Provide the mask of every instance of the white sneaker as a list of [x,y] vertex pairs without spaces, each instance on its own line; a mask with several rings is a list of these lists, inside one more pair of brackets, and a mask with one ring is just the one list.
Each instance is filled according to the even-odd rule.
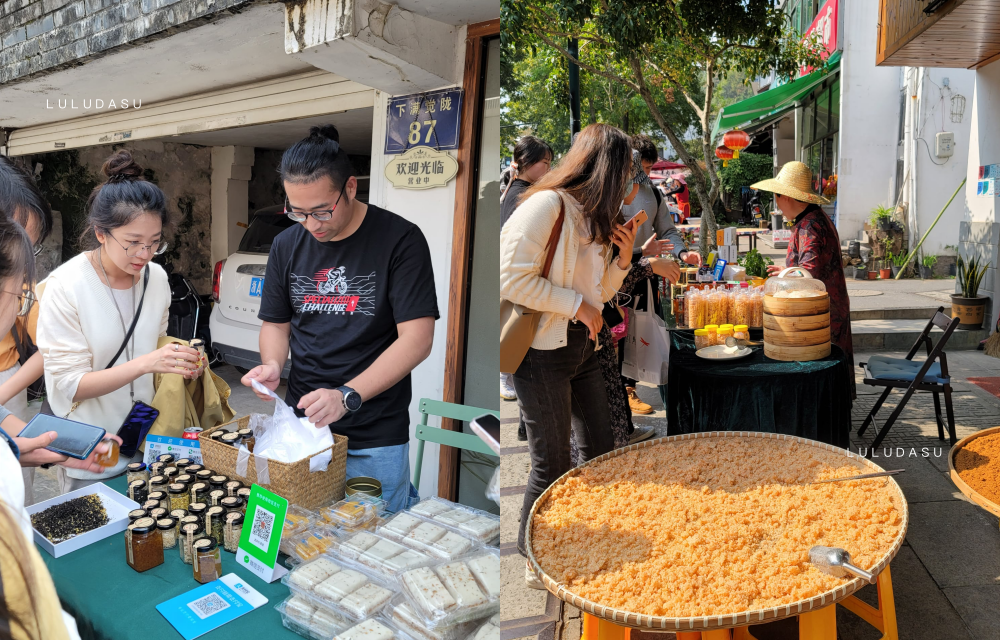
[[530,565],[526,565],[525,580],[526,586],[532,589],[541,590],[545,590],[544,584],[540,580],[533,571]]
[[512,374],[501,374],[501,396],[504,400],[513,401],[517,399],[516,391],[513,385]]
[[636,426],[630,437],[629,445],[644,441],[654,435],[655,432],[653,428],[642,426]]

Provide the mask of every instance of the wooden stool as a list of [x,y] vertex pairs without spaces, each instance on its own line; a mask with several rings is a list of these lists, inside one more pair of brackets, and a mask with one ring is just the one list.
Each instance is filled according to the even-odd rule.
[[[852,595],[837,603],[851,611],[882,633],[882,640],[898,640],[897,629],[890,569],[887,565],[877,578],[878,608],[874,608]],[[836,606],[832,605],[798,615],[800,640],[837,640]],[[630,629],[583,612],[583,628],[581,640],[630,640]],[[757,640],[745,626],[732,629],[720,629],[697,632],[676,632],[677,640]]]

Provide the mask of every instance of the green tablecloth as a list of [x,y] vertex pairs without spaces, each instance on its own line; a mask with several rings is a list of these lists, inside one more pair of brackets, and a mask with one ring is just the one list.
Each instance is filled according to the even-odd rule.
[[[192,566],[182,563],[177,548],[166,550],[163,564],[142,573],[135,572],[126,562],[124,533],[118,533],[60,558],[54,559],[44,550],[38,549],[52,576],[64,609],[75,617],[83,640],[176,640],[182,637],[155,609],[156,605],[200,586],[193,578]],[[283,627],[280,615],[273,607],[289,595],[289,590],[279,581],[268,584],[236,564],[233,554],[222,551],[223,574],[235,573],[268,599],[267,604],[203,636],[208,639],[293,638],[300,637]],[[126,485],[124,476],[105,482],[112,489],[124,493]]]
[[[852,402],[850,365],[844,351],[834,345],[830,356],[813,362],[788,362],[773,360],[765,356],[761,347],[756,347],[754,353],[740,360],[712,362],[696,356],[692,330],[670,330],[671,342],[666,403],[669,435],[710,431],[755,431],[788,434],[819,441],[845,448],[849,447]],[[762,339],[762,330],[751,330],[751,339]]]

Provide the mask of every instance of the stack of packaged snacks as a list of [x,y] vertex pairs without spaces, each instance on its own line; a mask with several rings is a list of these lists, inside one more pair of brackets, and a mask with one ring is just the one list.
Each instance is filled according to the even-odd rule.
[[492,514],[438,498],[429,498],[422,501],[410,509],[410,513],[415,516],[444,527],[452,531],[473,539],[481,544],[488,545],[498,542],[500,529],[500,518]]
[[360,622],[379,613],[398,594],[398,587],[394,581],[387,580],[356,564],[324,554],[316,559],[299,565],[282,578],[282,582],[296,595],[304,597],[316,606],[328,610],[338,617],[354,622]]
[[443,562],[433,566],[412,569],[402,573],[399,578],[403,592],[414,612],[432,629],[490,617],[499,612],[500,582],[499,555],[491,552],[483,552],[458,560]]

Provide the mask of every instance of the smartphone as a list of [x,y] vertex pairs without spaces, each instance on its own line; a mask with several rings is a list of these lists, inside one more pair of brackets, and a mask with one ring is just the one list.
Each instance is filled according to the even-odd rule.
[[159,414],[158,410],[141,401],[135,401],[132,408],[116,434],[123,440],[120,449],[120,455],[130,458],[135,455],[140,444],[145,438]]
[[470,425],[473,431],[499,456],[500,454],[500,446],[499,442],[500,436],[500,423],[499,418],[492,414],[488,414],[478,417],[473,420]]
[[30,439],[54,430],[58,435],[56,439],[47,449],[51,451],[77,459],[83,460],[87,458],[104,437],[106,433],[105,429],[99,427],[44,414],[37,414],[17,436]]
[[643,224],[648,218],[645,210],[641,210],[634,216],[629,220],[627,224],[629,224],[633,230],[637,230],[641,224]]

